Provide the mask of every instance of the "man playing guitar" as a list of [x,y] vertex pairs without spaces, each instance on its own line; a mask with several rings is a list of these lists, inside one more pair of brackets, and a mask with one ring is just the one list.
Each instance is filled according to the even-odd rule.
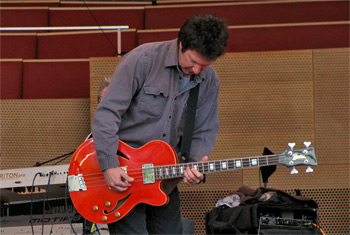
[[[226,23],[217,17],[209,14],[194,15],[184,23],[176,40],[145,44],[140,46],[123,56],[117,66],[108,89],[97,109],[92,123],[93,139],[96,150],[98,162],[109,189],[121,193],[127,191],[137,179],[124,168],[120,164],[117,153],[119,148],[120,140],[134,148],[138,148],[153,140],[161,140],[173,147],[175,153],[179,153],[181,148],[181,139],[184,132],[185,118],[189,108],[186,103],[191,89],[200,85],[190,152],[188,158],[190,162],[206,161],[214,146],[218,131],[218,110],[217,103],[219,88],[219,80],[211,65],[217,58],[224,54],[228,37],[228,29]],[[108,225],[110,234],[182,234],[182,229],[179,194],[176,186],[182,179],[177,178],[164,181],[162,187],[169,196],[169,200],[167,204],[160,206],[154,206],[143,203],[137,204],[128,215],[121,219]],[[202,181],[204,176],[196,168],[186,168],[184,172],[183,182],[189,185],[196,185]]]

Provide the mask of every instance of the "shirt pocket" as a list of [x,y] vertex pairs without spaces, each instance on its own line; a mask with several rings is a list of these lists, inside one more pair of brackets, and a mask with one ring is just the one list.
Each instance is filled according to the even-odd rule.
[[140,110],[143,114],[148,115],[151,117],[160,117],[164,112],[166,108],[166,104],[168,95],[168,92],[160,89],[159,87],[155,87],[145,86],[143,89],[144,93],[142,97],[141,104],[141,108]]

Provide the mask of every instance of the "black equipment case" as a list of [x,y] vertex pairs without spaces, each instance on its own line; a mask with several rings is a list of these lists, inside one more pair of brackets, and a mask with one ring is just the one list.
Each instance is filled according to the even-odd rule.
[[290,234],[324,234],[319,225],[318,218],[318,206],[316,202],[308,197],[296,196],[289,194],[284,191],[274,189],[260,188],[254,190],[246,186],[242,186],[237,192],[230,193],[240,195],[241,201],[239,205],[231,208],[222,206],[214,208],[206,214],[206,230],[207,234],[281,234],[285,235]]

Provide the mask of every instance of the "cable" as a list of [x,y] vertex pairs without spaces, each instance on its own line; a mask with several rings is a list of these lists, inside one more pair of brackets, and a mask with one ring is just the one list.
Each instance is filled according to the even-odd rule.
[[37,162],[34,166],[35,167],[41,166],[45,164],[53,161],[56,160],[63,158],[64,158],[64,159],[58,162],[57,162],[54,164],[52,165],[56,165],[60,162],[66,159],[69,155],[73,154],[76,150],[73,151],[69,153],[67,153],[63,155],[49,160],[41,163]]
[[43,207],[42,222],[42,235],[44,234],[44,226],[45,210],[45,203],[47,199],[49,190],[49,188],[51,177],[53,173],[53,172],[52,170],[49,174],[48,183],[46,189],[45,197],[43,201]]
[[70,156],[73,154],[75,154],[73,153],[77,150],[75,150],[71,152],[61,156],[62,157],[64,157],[62,159],[52,165],[56,165],[61,162],[65,160]]
[[33,200],[34,184],[35,180],[38,175],[43,175],[41,174],[43,173],[37,172],[34,177],[32,182],[31,193],[31,198],[30,213],[30,218],[32,233],[34,235],[33,218],[32,220],[33,210]]
[[77,235],[77,234],[72,224],[72,218],[71,220],[69,215],[68,208],[67,196],[68,188],[68,178],[67,176],[65,187],[65,209],[66,215],[69,220],[69,221],[71,228],[75,235]]
[[100,29],[103,34],[109,43],[113,48],[115,50],[115,54],[113,55],[119,55],[117,48],[115,47],[109,38],[101,27],[101,26],[90,9],[87,4],[85,0],[83,0],[83,2],[85,6],[88,10],[90,14],[94,20],[98,27],[100,27]]

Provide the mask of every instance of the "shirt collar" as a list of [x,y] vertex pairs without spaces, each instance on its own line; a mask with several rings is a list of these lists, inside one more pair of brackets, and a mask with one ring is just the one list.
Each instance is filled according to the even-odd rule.
[[178,50],[177,39],[175,39],[170,41],[168,54],[164,62],[164,66],[166,67],[177,66],[178,62]]

